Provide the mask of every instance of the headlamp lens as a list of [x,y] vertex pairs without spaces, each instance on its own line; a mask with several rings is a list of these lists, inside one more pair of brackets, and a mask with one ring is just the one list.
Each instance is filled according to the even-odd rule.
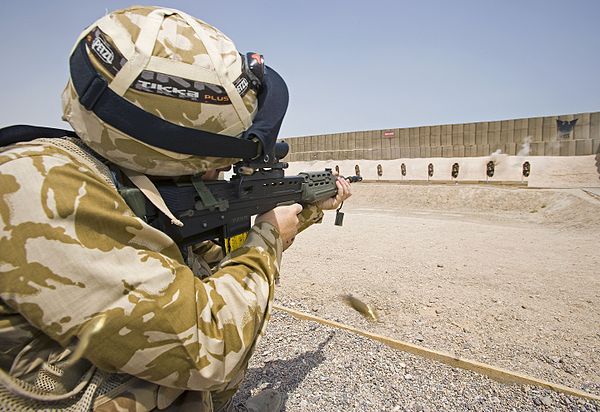
[[261,87],[264,79],[265,68],[264,67],[264,59],[263,55],[255,52],[248,52],[243,60],[244,62],[244,70],[245,74],[249,79],[254,89],[258,91]]

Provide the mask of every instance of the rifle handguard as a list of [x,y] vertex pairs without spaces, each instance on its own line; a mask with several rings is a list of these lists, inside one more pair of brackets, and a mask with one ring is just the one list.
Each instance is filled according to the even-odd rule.
[[302,198],[301,203],[307,204],[316,202],[334,196],[337,192],[337,188],[335,182],[337,177],[332,173],[331,169],[325,169],[327,170],[316,172],[302,172],[297,175],[303,177],[304,181],[302,185]]

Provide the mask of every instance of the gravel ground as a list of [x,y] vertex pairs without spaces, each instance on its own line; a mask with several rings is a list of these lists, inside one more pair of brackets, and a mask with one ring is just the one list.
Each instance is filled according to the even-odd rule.
[[[359,328],[566,385],[600,395],[600,291],[598,241],[600,202],[580,191],[532,190],[485,187],[410,186],[375,184],[355,185],[354,195],[344,207],[347,212],[343,228],[333,226],[333,216],[299,236],[284,256],[281,283],[276,292],[276,303]],[[501,384],[480,375],[407,354],[368,339],[275,311],[251,364],[244,385],[237,396],[239,401],[269,386],[286,394],[285,411],[460,411],[464,410],[529,411],[537,410],[600,411],[600,404],[530,386]],[[342,303],[339,295],[349,292],[378,308],[380,322],[370,322]]]
[[[286,399],[283,411],[461,411],[534,411],[538,410],[599,411],[600,404],[530,386],[502,384],[472,372],[454,368],[392,349],[380,343],[343,331],[332,329],[311,321],[300,321],[282,312],[274,312],[268,330],[251,362],[244,384],[238,394],[238,402],[267,388],[273,388],[283,393]],[[294,302],[279,302],[284,305],[294,307]]]

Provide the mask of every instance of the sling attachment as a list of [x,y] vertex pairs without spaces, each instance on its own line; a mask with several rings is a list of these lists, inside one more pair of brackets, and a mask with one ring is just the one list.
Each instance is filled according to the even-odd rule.
[[335,224],[337,226],[342,226],[343,224],[344,213],[340,211],[343,205],[343,201],[342,203],[336,211]]
[[129,179],[146,197],[153,205],[170,219],[172,224],[182,227],[183,223],[175,217],[166,204],[160,193],[154,184],[146,175],[132,170],[120,167],[120,169]]
[[226,211],[229,207],[229,202],[225,199],[217,200],[208,188],[201,178],[202,174],[195,174],[191,180],[193,185],[196,191],[200,198],[200,204],[196,204],[196,208],[199,210],[209,209],[210,210],[218,209],[220,211]]

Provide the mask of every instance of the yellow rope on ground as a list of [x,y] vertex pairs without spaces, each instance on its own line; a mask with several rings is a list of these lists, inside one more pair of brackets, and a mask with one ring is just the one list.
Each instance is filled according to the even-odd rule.
[[314,321],[325,325],[344,330],[381,342],[393,348],[397,349],[446,364],[450,366],[472,371],[504,383],[514,383],[538,386],[544,388],[553,390],[562,393],[596,401],[600,401],[600,396],[563,385],[554,383],[497,367],[479,362],[458,357],[448,353],[430,349],[420,346],[379,335],[351,327],[337,322],[324,319],[292,309],[287,308],[277,305],[272,305],[276,309],[285,312],[299,319]]

